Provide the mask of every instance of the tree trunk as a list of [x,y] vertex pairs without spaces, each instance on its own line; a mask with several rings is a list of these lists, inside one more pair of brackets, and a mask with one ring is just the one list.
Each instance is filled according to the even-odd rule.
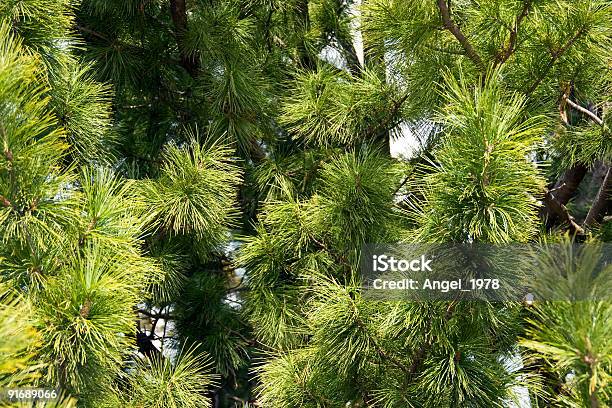
[[585,227],[589,227],[601,222],[607,209],[609,194],[612,189],[612,166],[606,166],[608,167],[597,195],[588,213],[584,223]]
[[549,193],[550,199],[544,201],[545,205],[543,209],[544,215],[546,219],[546,227],[549,229],[566,221],[564,217],[559,215],[558,205],[565,206],[573,196],[574,197],[580,184],[586,175],[588,170],[586,166],[582,164],[576,164],[565,172],[561,178],[556,183]]
[[181,66],[193,77],[197,76],[199,69],[199,63],[196,57],[187,53],[184,44],[184,38],[187,31],[187,13],[185,0],[170,0],[170,7],[171,15],[175,30],[176,40],[180,55]]

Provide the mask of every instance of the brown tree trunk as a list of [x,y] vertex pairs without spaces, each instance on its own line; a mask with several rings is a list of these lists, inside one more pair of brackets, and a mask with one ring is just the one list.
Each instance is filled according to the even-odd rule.
[[170,0],[170,8],[172,20],[174,25],[177,44],[179,50],[181,65],[192,77],[196,77],[199,70],[199,63],[197,57],[190,55],[186,50],[184,44],[184,38],[188,28],[187,13],[185,0]]
[[544,202],[543,212],[546,219],[546,227],[549,229],[555,226],[566,222],[567,218],[559,212],[559,208],[564,207],[572,197],[574,197],[580,184],[586,175],[588,170],[586,166],[582,164],[576,164],[565,172],[546,196]]
[[554,187],[555,193],[555,198],[562,204],[567,204],[570,199],[574,197],[579,186],[587,173],[588,170],[586,166],[582,164],[576,164],[565,172],[563,176],[559,179]]
[[597,195],[588,213],[584,223],[586,227],[592,226],[602,221],[606,211],[608,202],[609,194],[612,189],[612,166],[606,166],[608,167]]

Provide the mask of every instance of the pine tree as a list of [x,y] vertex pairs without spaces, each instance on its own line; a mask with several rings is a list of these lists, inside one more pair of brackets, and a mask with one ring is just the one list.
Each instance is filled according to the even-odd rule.
[[[612,3],[606,0],[519,0],[505,1],[293,0],[287,1],[5,0],[0,9],[0,386],[60,388],[59,407],[502,407],[518,399],[517,386],[527,386],[532,406],[602,407],[612,405],[609,269],[596,272],[595,263],[609,255],[612,171],[610,167]],[[556,302],[380,301],[366,296],[360,267],[366,244],[536,245],[556,245],[550,259],[540,260],[538,277],[558,291],[586,291],[589,300]],[[391,156],[393,144],[409,133],[419,144],[410,157]],[[570,252],[584,241],[584,252]],[[507,366],[518,358],[521,368]]]

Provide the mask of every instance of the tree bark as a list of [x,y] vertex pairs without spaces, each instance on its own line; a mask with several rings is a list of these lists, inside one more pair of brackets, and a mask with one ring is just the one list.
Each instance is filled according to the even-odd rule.
[[439,8],[444,26],[449,32],[451,32],[461,45],[465,51],[466,55],[473,61],[480,71],[485,71],[486,68],[482,60],[466,37],[451,17],[449,5],[446,0],[438,0],[438,8]]
[[[576,193],[579,186],[587,173],[587,167],[582,164],[576,164],[565,172],[561,178],[556,183],[552,189],[545,194],[543,213],[546,219],[546,228],[550,229],[555,226],[572,220],[567,213],[565,206]],[[571,221],[569,226],[572,227]]]
[[574,102],[567,97],[566,100],[567,104],[568,104],[573,108],[577,110],[588,117],[600,126],[604,127],[604,123],[602,119],[597,116],[597,115],[586,108]]
[[[560,223],[568,223],[570,230],[575,233],[584,233],[584,229],[578,225],[570,215],[565,206],[576,193],[578,188],[588,171],[586,165],[582,164],[576,164],[565,172],[552,189],[546,192],[544,199],[545,206],[543,210],[546,220],[546,227],[549,229]],[[601,197],[599,193],[583,224],[584,228],[599,220],[605,215],[607,198],[606,189]],[[597,115],[572,101],[569,96],[573,93],[573,89],[568,89],[562,96],[562,106],[566,104],[595,122],[602,127],[603,122]],[[605,178],[601,188],[605,189],[605,185],[610,178]],[[610,171],[607,165],[604,174]],[[570,47],[567,45],[561,50],[563,51]],[[578,37],[574,36],[569,44]],[[566,116],[564,120],[568,125]]]
[[184,45],[184,38],[188,28],[187,13],[185,0],[170,0],[170,7],[171,15],[175,30],[176,40],[180,56],[180,64],[192,77],[196,77],[199,70],[199,63],[196,57],[187,52]]
[[584,230],[580,225],[576,223],[573,217],[569,213],[567,207],[556,199],[553,191],[546,191],[543,201],[547,216],[547,228],[549,229],[559,224],[567,224],[569,231],[573,234],[584,235]]
[[563,176],[559,179],[554,187],[555,193],[555,198],[562,204],[567,204],[571,198],[573,198],[580,184],[586,175],[588,170],[586,166],[582,164],[576,164],[565,172]]
[[606,166],[608,167],[597,195],[590,209],[584,222],[584,227],[590,227],[602,221],[607,209],[609,194],[612,189],[612,166]]
[[519,15],[516,17],[514,27],[511,29],[510,34],[509,42],[507,47],[503,47],[496,57],[495,66],[500,65],[506,62],[515,51],[517,46],[518,34],[519,28],[523,20],[528,14],[532,4],[532,0],[528,0],[524,2],[523,7]]

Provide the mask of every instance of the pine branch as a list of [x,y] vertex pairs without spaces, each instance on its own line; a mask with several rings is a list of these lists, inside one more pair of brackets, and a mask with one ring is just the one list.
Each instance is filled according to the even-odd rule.
[[[130,49],[138,52],[145,55],[149,50],[145,48],[137,46],[136,44],[123,42],[116,38],[112,39],[98,31],[77,24],[75,27],[81,32],[92,36],[98,39],[114,45],[118,48]],[[181,64],[180,60],[160,55],[160,61],[172,65]],[[143,104],[139,105],[124,105],[123,108],[132,109],[151,107],[151,104]],[[170,89],[165,89],[165,91],[178,93],[180,92]]]
[[138,349],[138,351],[148,357],[157,356],[163,357],[160,351],[153,343],[153,339],[145,333],[138,330],[136,337],[136,342]]
[[383,360],[388,361],[408,375],[412,374],[410,368],[406,366],[403,362],[383,349],[380,345],[376,339],[370,332],[368,328],[363,321],[359,318],[358,314],[358,310],[354,302],[351,302],[352,307],[355,314],[355,322],[360,329],[366,334],[379,355]]
[[183,41],[188,28],[187,25],[187,12],[185,0],[170,0],[170,7],[171,15],[175,30],[177,45],[179,49],[181,65],[192,77],[197,77],[199,70],[199,63],[196,57],[189,55],[186,50]]
[[362,68],[360,63],[355,49],[352,43],[351,43],[341,36],[336,36],[338,43],[341,47],[344,52],[345,57],[347,62],[347,66],[351,74],[358,76],[362,73]]
[[369,127],[365,134],[366,140],[380,134],[384,134],[395,126],[393,120],[409,96],[407,91],[400,99],[393,102],[393,105],[385,120],[378,124]]
[[551,191],[555,192],[555,197],[558,202],[565,205],[574,195],[580,184],[584,178],[588,170],[586,166],[579,164],[567,170]]
[[464,34],[452,19],[450,13],[449,4],[444,0],[438,0],[438,7],[441,13],[443,23],[445,28],[454,35],[454,36],[459,42],[465,51],[467,56],[470,58],[481,71],[485,71],[485,66],[482,60]]
[[2,204],[2,206],[9,208],[13,208],[13,204],[7,198],[2,195],[0,195],[0,204]]
[[264,149],[260,143],[255,139],[250,139],[248,146],[248,150],[250,158],[256,164],[263,162],[266,158],[266,153]]
[[152,322],[150,331],[149,336],[151,339],[155,339],[156,335],[155,333],[158,323],[160,320],[161,319],[157,318],[152,320],[154,321]]
[[[544,209],[548,216],[547,227],[549,228],[554,225],[556,220],[560,220],[569,224],[571,231],[581,233],[581,228],[573,221],[573,217],[569,215],[565,206],[576,192],[581,182],[584,178],[588,170],[585,165],[578,163],[566,171],[562,178],[555,184],[555,188],[546,194],[550,194],[555,193],[552,201],[546,199],[546,195],[544,201],[545,205]],[[572,101],[569,97],[568,92],[565,92],[562,97],[562,106],[566,104],[590,118],[600,126],[604,126],[603,120],[589,110]],[[605,208],[591,208],[594,212],[591,216],[597,218],[600,212],[604,210]],[[584,226],[589,226],[593,221],[593,219],[585,219]],[[598,202],[596,198],[594,205]]]
[[297,16],[301,25],[301,37],[297,47],[298,51],[299,63],[308,70],[314,71],[316,68],[316,61],[312,57],[307,49],[305,35],[309,29],[310,25],[309,4],[309,0],[299,0],[294,7]]
[[532,4],[532,0],[526,0],[523,5],[523,7],[519,15],[516,17],[514,26],[511,28],[509,41],[507,46],[502,48],[501,52],[495,57],[496,61],[495,66],[500,65],[507,61],[510,57],[515,52],[517,44],[518,36],[518,31],[522,21],[528,14]]
[[274,11],[274,8],[270,5],[264,25],[264,35],[268,53],[266,56],[266,60],[269,57],[272,52],[272,46],[271,27],[272,19]]
[[584,229],[580,225],[575,222],[574,218],[570,215],[569,211],[566,206],[557,199],[551,190],[546,190],[544,196],[543,201],[548,212],[553,215],[560,219],[564,222],[568,224],[570,232],[574,234],[583,235],[584,233]]
[[173,320],[175,317],[169,314],[165,313],[155,313],[142,309],[138,309],[137,312],[142,314],[148,317],[156,319]]
[[542,82],[553,67],[557,60],[570,49],[573,44],[587,31],[585,26],[584,26],[573,35],[559,50],[553,51],[551,59],[546,66],[543,71],[537,79],[531,85],[526,92],[528,96],[532,94]]
[[600,126],[604,127],[604,123],[602,119],[600,118],[594,113],[578,104],[572,101],[567,94],[564,94],[563,98],[568,105],[587,116]]
[[83,33],[85,33],[102,40],[109,43],[112,43],[113,41],[103,34],[91,29],[77,24],[76,28]]
[[603,217],[607,204],[609,194],[612,189],[612,167],[607,165],[607,170],[597,195],[590,209],[584,222],[584,227],[589,227],[600,221]]
[[546,219],[546,227],[549,229],[556,225],[559,220],[564,221],[568,219],[565,213],[559,205],[565,206],[576,193],[577,189],[587,173],[588,169],[585,165],[578,163],[566,171],[560,179],[555,184],[553,188],[549,190],[547,194],[554,194],[554,201],[548,202],[545,195],[543,214]]
[[412,172],[403,178],[403,179],[395,190],[393,196],[395,197],[399,192],[406,184],[410,179],[412,176]]
[[[421,365],[426,358],[429,352],[436,340],[434,335],[432,339],[418,349],[413,357],[413,361],[410,367],[409,375],[412,376],[417,373]],[[448,322],[453,315],[458,301],[454,300],[449,303],[443,318],[444,322]],[[432,326],[431,325],[431,321],[428,321],[428,327]]]

